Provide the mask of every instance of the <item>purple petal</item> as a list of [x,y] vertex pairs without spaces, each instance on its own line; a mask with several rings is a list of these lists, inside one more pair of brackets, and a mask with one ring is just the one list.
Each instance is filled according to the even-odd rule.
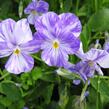
[[95,67],[93,66],[89,66],[88,62],[86,62],[80,61],[80,62],[76,64],[75,69],[79,75],[80,75],[84,82],[89,78],[93,76],[95,71]]
[[81,80],[73,80],[73,84],[78,85],[80,84]]
[[46,61],[44,62],[50,66],[56,66],[61,67],[65,66],[67,61],[68,61],[68,55],[66,54],[67,53],[61,50],[56,50],[52,48],[46,48],[48,49],[44,49],[44,51],[43,51],[41,56],[43,61]]
[[84,54],[82,42],[80,42],[80,46],[79,50],[74,54],[77,56],[81,59],[84,60],[85,56],[84,58]]
[[95,68],[99,75],[103,76],[103,73],[101,69],[97,64],[95,67]]
[[24,13],[26,14],[30,14],[32,11],[36,11],[38,13],[44,13],[48,11],[49,5],[48,3],[42,0],[36,1],[38,0],[34,0],[25,8]]
[[62,32],[64,33],[60,33],[58,37],[58,38],[60,41],[60,43],[61,49],[65,49],[63,50],[65,51],[69,54],[73,54],[77,51],[79,50],[80,44],[80,40],[72,35],[69,31],[68,33]]
[[105,42],[104,46],[104,50],[106,50],[109,54],[109,42]]
[[71,13],[64,13],[60,15],[59,16],[60,19],[59,26],[61,26],[61,28],[62,28],[66,31],[71,31],[75,37],[79,37],[80,33],[81,33],[81,29],[82,29],[81,23],[77,16]]
[[11,55],[13,48],[12,47],[14,46],[9,46],[8,42],[0,42],[0,58],[9,56],[10,55]]
[[52,29],[56,24],[59,20],[59,18],[57,14],[53,12],[49,12],[45,14],[44,14],[37,19],[35,23],[35,27],[37,31],[38,30],[42,31],[43,29],[47,29],[48,31],[52,31]]
[[35,15],[31,13],[27,18],[27,19],[30,24],[34,24],[36,19],[36,15]]
[[21,19],[23,20],[20,20],[16,23],[13,34],[14,34],[14,36],[16,40],[16,44],[20,45],[21,44],[25,43],[33,39],[31,30],[29,26],[29,24],[26,19]]
[[35,53],[39,51],[40,49],[40,42],[39,42],[34,39],[24,44],[20,45],[21,51],[28,54]]
[[5,68],[6,68],[8,72],[16,74],[19,74],[23,72],[28,72],[32,69],[34,65],[34,61],[32,57],[23,53],[24,54],[20,54],[18,55],[12,54],[9,59],[5,66]]
[[42,0],[39,0],[38,4],[37,2],[37,10],[36,8],[37,12],[44,13],[48,11],[49,5],[48,3]]
[[37,1],[35,1],[31,2],[24,10],[25,15],[26,14],[30,14],[31,12],[32,11],[36,9],[37,5]]
[[105,68],[109,68],[109,53],[107,51],[98,49],[91,49],[90,51],[85,54],[85,56],[87,60],[91,60],[98,63],[101,67]]
[[10,19],[7,19],[3,21],[0,23],[0,42],[14,42],[15,41],[13,35],[12,35],[14,28],[16,22],[14,20]]

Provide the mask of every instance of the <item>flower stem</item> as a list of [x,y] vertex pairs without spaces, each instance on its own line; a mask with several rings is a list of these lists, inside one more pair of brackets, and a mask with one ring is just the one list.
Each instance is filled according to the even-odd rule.
[[4,74],[1,78],[0,76],[0,81],[9,75],[11,73],[8,73]]
[[32,55],[33,58],[41,62],[43,62],[41,59],[34,55]]
[[80,101],[81,103],[84,99],[84,95],[87,89],[88,85],[88,80],[87,80],[85,85],[83,89],[81,94]]

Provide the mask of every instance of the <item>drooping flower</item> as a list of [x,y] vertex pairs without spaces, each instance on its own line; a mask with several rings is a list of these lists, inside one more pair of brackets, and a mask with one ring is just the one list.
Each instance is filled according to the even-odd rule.
[[47,12],[49,7],[49,4],[46,2],[42,0],[37,1],[39,0],[32,0],[32,2],[25,8],[24,12],[25,14],[29,14],[28,18],[28,22],[31,24],[35,24],[34,23],[37,18],[38,17],[42,14]]
[[10,56],[10,57],[5,66],[6,69],[11,73],[18,74],[22,72],[27,72],[31,70],[33,68],[34,64],[34,60],[29,54],[37,52],[39,48],[36,46],[36,42],[33,38],[31,30],[28,23],[26,19],[18,20],[20,21],[16,22],[15,21],[11,19],[7,19],[3,21],[0,24],[0,58]]
[[43,61],[50,66],[55,66],[62,67],[66,65],[68,60],[68,54],[73,54],[78,50],[80,45],[80,41],[79,38],[77,38],[81,31],[81,26],[79,19],[73,14],[69,13],[65,13],[58,16],[58,15],[53,12],[49,12],[45,14],[44,14],[40,17],[39,17],[35,23],[35,25],[37,32],[35,33],[36,41],[37,39],[40,43],[40,47],[42,51],[42,55],[41,56]]
[[104,50],[96,49],[92,48],[92,49],[87,52],[88,53],[83,53],[82,55],[78,55],[82,60],[75,65],[75,68],[74,66],[69,68],[71,71],[75,72],[80,75],[84,82],[89,78],[93,77],[96,70],[96,73],[97,71],[99,75],[103,75],[103,73],[101,69],[102,68],[109,68],[109,56],[108,52]]

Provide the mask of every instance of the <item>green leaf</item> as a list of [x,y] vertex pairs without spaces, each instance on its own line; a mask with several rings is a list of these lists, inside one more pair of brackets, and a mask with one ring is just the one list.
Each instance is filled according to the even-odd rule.
[[31,73],[33,80],[37,80],[38,79],[42,76],[42,69],[39,67],[35,67],[32,71]]
[[103,9],[99,11],[93,15],[91,17],[88,23],[88,27],[91,29],[93,30],[91,31],[104,31],[109,30],[109,24],[108,26],[109,22],[109,9]]
[[69,99],[68,93],[68,89],[66,84],[62,84],[59,88],[59,93],[60,97],[59,102],[59,106],[62,108],[60,109],[65,109]]
[[7,81],[0,83],[0,92],[6,95],[7,98],[12,101],[17,101],[21,99],[22,97],[20,89],[13,83],[9,82],[5,82]]
[[[98,78],[95,78],[91,79],[91,85],[102,95],[109,96],[109,87],[108,83],[109,81],[107,81],[103,79],[98,80]],[[98,84],[99,84],[99,88],[97,88]]]

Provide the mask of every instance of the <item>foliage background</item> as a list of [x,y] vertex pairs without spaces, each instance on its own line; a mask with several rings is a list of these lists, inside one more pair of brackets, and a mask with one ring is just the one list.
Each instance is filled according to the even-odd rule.
[[[48,67],[45,63],[42,62],[40,58],[40,54],[34,54],[33,56],[35,60],[35,66],[33,70],[31,72],[25,73],[18,75],[9,74],[3,67],[7,59],[8,58],[0,59],[0,109],[24,109],[22,108],[27,107],[30,109],[109,109],[109,70],[104,70],[103,68],[104,73],[104,77],[98,76],[97,75],[93,78],[89,80],[91,80],[91,84],[89,85],[87,89],[89,92],[89,96],[81,100],[81,95],[84,94],[85,89],[87,84],[82,83],[78,86],[74,85],[72,82],[76,75],[70,74],[66,71],[62,71],[67,75],[60,75],[62,76],[57,75],[55,71],[57,68],[52,67]],[[83,43],[84,51],[88,51],[95,43],[97,38],[98,39],[99,39],[102,48],[105,41],[106,34],[104,33],[108,32],[109,28],[109,0],[44,0],[49,3],[50,7],[49,11],[53,11],[59,14],[59,13],[70,12],[74,13],[80,18],[83,27],[82,32],[80,37]],[[3,20],[7,18],[12,18],[16,20],[26,17],[26,15],[24,15],[23,10],[31,1],[32,0],[0,0],[0,20]],[[79,60],[74,56],[70,56],[70,62],[75,63]]]

